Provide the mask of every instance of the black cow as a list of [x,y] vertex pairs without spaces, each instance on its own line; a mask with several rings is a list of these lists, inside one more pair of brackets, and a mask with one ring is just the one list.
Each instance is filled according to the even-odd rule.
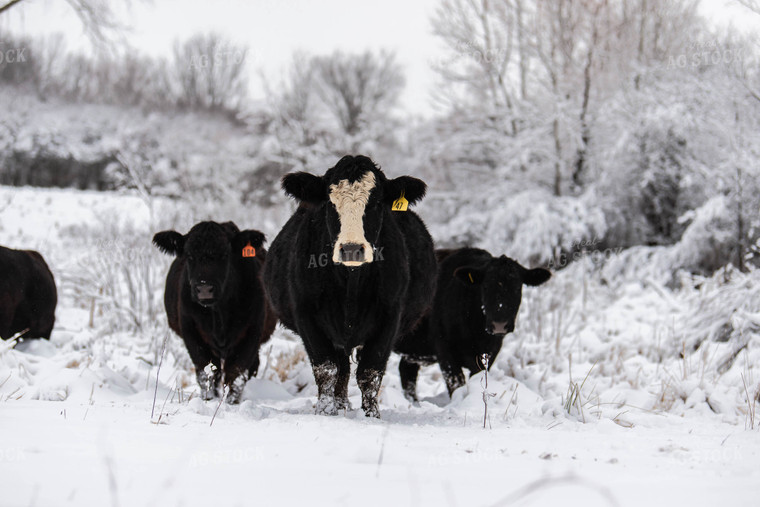
[[439,263],[437,288],[432,312],[423,321],[416,330],[400,339],[394,350],[401,355],[399,370],[405,397],[416,402],[416,381],[420,366],[438,362],[450,393],[466,383],[462,368],[467,368],[471,374],[483,369],[482,355],[487,353],[489,369],[499,352],[506,334],[513,331],[521,300],[523,285],[538,286],[547,281],[552,275],[547,269],[526,269],[517,262],[503,255],[497,259],[485,250],[470,248],[453,250],[437,250],[436,255]]
[[169,324],[172,330],[183,339],[196,370],[197,379],[205,400],[219,393],[220,384],[230,387],[228,402],[237,403],[248,378],[256,375],[259,365],[259,346],[268,340],[276,324],[276,318],[266,298],[261,278],[261,272],[266,256],[263,233],[255,230],[240,230],[232,221],[221,224],[208,221],[197,224],[184,236],[175,231],[163,231],[154,235],[153,242],[162,252],[177,256],[171,265],[166,282],[164,302]]
[[423,221],[406,207],[422,199],[426,191],[425,183],[408,175],[389,180],[372,160],[364,156],[345,156],[322,177],[302,172],[285,175],[282,182],[285,192],[300,201],[299,207],[272,243],[264,277],[270,298],[281,322],[301,336],[311,362],[318,390],[316,413],[337,414],[339,410],[348,409],[349,359],[353,349],[360,348],[356,379],[362,394],[362,407],[366,416],[379,417],[377,397],[389,355],[398,336],[411,331],[431,305],[435,286],[435,260],[432,240]]
[[49,339],[54,325],[57,300],[57,291],[52,273],[41,255],[37,251],[17,250],[0,247],[0,338],[7,339],[17,334],[24,337]]

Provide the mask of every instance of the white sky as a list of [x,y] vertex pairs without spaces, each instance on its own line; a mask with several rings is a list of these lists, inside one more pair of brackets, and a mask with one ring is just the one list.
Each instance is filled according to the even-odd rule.
[[[196,33],[214,31],[250,47],[249,62],[253,95],[260,96],[262,89],[258,71],[262,70],[276,82],[288,63],[294,51],[302,50],[315,54],[329,53],[336,49],[351,51],[387,48],[395,51],[400,62],[405,68],[407,83],[402,102],[408,112],[427,115],[433,112],[429,94],[436,82],[429,63],[444,57],[439,41],[432,34],[430,18],[439,0],[394,0],[374,1],[342,0],[155,0],[145,3],[137,2],[124,12],[125,21],[134,28],[127,36],[129,43],[144,52],[155,55],[168,55],[176,38],[185,39]],[[86,47],[88,43],[74,14],[63,0],[25,0],[0,17],[0,28],[37,35],[64,32],[70,47]],[[733,23],[744,30],[760,27],[760,16],[751,14],[730,0],[702,0],[703,11],[717,24]]]

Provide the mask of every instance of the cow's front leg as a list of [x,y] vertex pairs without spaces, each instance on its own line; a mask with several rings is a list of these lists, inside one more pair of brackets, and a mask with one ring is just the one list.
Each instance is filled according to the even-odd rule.
[[195,364],[197,381],[200,388],[200,395],[203,400],[210,400],[219,394],[217,386],[218,378],[218,368],[210,361],[204,366],[199,364]]
[[221,387],[228,389],[226,401],[231,404],[235,404],[239,403],[245,386],[249,377],[249,370],[242,367],[238,364],[233,363],[229,360],[225,361],[224,379],[225,385]]
[[335,399],[338,376],[338,366],[341,353],[337,352],[331,341],[316,322],[313,316],[319,313],[318,308],[311,308],[307,303],[301,302],[297,307],[302,308],[297,320],[298,333],[302,339],[311,363],[314,376],[318,391],[318,398],[315,410],[317,414],[338,415],[338,410]]
[[316,414],[334,415],[338,415],[338,407],[336,402],[335,393],[338,376],[338,368],[334,361],[325,361],[325,362],[313,364],[313,372],[318,390],[318,397],[316,407]]
[[218,368],[212,364],[212,354],[209,348],[203,343],[201,338],[194,330],[190,330],[186,327],[183,331],[185,335],[183,339],[196,371],[196,376],[198,384],[200,388],[202,399],[207,400],[212,399],[216,391],[216,375],[218,372]]
[[337,370],[337,375],[334,394],[336,408],[338,411],[343,410],[352,410],[348,398],[348,387],[350,376],[350,357],[346,355],[340,355],[338,359]]
[[368,340],[362,349],[356,373],[357,383],[362,393],[362,407],[367,417],[380,417],[377,398],[398,326],[398,318],[392,324],[388,324],[374,340]]
[[248,373],[244,372],[236,376],[233,381],[228,384],[229,390],[226,401],[231,404],[239,404],[244,389],[248,379]]

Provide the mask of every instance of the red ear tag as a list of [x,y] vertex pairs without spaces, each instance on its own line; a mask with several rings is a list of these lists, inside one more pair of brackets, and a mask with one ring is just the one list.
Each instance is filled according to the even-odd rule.
[[256,255],[256,251],[254,247],[253,248],[249,241],[249,243],[242,249],[242,257],[248,258],[251,257],[255,257]]

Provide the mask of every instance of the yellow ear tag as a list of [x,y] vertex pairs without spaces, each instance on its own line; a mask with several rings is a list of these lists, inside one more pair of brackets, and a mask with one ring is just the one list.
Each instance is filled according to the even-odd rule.
[[408,202],[405,198],[404,196],[404,192],[402,190],[401,196],[393,202],[392,206],[392,210],[395,211],[407,211],[408,207]]
[[469,273],[468,271],[468,275],[470,282],[474,284],[474,282],[473,278],[470,271]]
[[249,241],[249,243],[242,249],[242,257],[248,258],[257,256],[256,255],[256,251],[254,247],[253,248]]

